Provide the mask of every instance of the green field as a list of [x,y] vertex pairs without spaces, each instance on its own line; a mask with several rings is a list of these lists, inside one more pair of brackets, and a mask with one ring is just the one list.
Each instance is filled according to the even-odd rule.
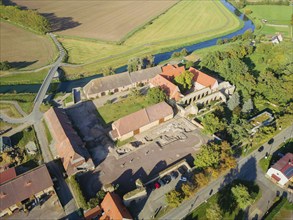
[[[260,25],[263,27],[259,30],[256,30],[257,33],[263,34],[267,34],[271,35],[277,33],[275,32],[279,32],[281,33],[286,37],[291,37],[292,39],[292,27],[290,24],[291,18],[292,12],[293,14],[292,7],[293,6],[277,5],[249,5],[244,8],[245,9],[240,10],[243,12],[248,9],[252,10],[252,14],[248,16],[253,20],[256,25]],[[267,23],[265,24],[261,23],[262,19],[266,19]]]
[[28,93],[20,93],[18,94],[0,94],[0,100],[6,100],[17,101],[20,106],[24,112],[26,112],[28,115],[32,110],[33,106],[33,102],[35,98],[36,94]]
[[98,114],[105,124],[107,124],[119,119],[120,118],[142,109],[156,103],[150,103],[146,98],[146,96],[140,96],[138,97],[130,97],[126,98],[119,102],[110,104],[106,104],[98,109]]
[[127,63],[129,58],[143,56],[147,54],[154,54],[159,52],[166,51],[186,45],[205,40],[228,33],[240,28],[241,22],[223,5],[218,1],[181,1],[165,13],[164,13],[152,22],[131,36],[121,45],[112,43],[92,40],[72,38],[59,38],[59,39],[68,52],[69,57],[68,62],[75,64],[87,64],[79,67],[64,67],[67,78],[78,78],[80,73],[87,75],[100,72],[106,66],[118,67]]

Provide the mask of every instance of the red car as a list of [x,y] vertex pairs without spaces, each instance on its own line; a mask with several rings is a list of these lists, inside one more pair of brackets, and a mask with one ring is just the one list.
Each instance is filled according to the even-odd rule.
[[161,185],[157,182],[154,184],[156,190],[157,189],[161,187]]

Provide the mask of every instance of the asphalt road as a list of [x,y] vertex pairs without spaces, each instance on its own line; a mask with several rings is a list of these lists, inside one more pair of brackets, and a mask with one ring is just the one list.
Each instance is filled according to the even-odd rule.
[[52,66],[42,84],[38,92],[34,101],[34,106],[32,112],[28,115],[22,118],[12,118],[7,116],[3,114],[0,114],[0,118],[5,121],[12,124],[18,124],[30,122],[34,123],[39,121],[42,117],[42,114],[39,109],[42,103],[48,89],[53,78],[55,73],[60,65],[65,55],[65,52],[62,46],[57,40],[55,36],[51,33],[49,33],[50,38],[51,37],[55,44],[58,48],[59,52],[59,56],[58,58]]
[[[286,140],[293,137],[293,126],[288,127],[290,128],[285,129],[280,133],[273,138],[274,140],[272,144],[267,143],[263,145],[265,149],[261,153],[256,150],[251,154],[245,157],[238,160],[238,166],[235,171],[223,176],[212,182],[209,185],[202,189],[191,198],[185,201],[178,207],[172,210],[160,219],[167,219],[165,220],[174,219],[182,219],[196,208],[202,203],[220,190],[224,186],[230,183],[235,179],[256,180],[263,178],[264,174],[257,172],[257,162],[265,156],[266,152],[273,152]],[[265,204],[264,207],[260,207],[261,209],[268,208],[268,204]],[[270,191],[275,187],[271,187],[266,190]],[[212,194],[209,193],[213,190]],[[267,192],[263,192],[264,195]]]

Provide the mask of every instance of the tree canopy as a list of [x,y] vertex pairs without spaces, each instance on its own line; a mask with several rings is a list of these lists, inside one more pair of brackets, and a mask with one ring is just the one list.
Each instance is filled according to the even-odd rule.
[[167,99],[167,97],[164,91],[159,87],[153,87],[155,88],[150,88],[147,93],[147,98],[149,102],[154,103],[158,103],[163,101]]
[[189,71],[184,71],[184,72],[177,76],[176,76],[174,80],[177,85],[178,85],[181,91],[185,91],[189,89],[191,89],[194,75]]
[[250,195],[247,187],[241,184],[240,184],[231,188],[232,193],[239,207],[244,210],[245,209],[250,205],[253,203],[253,199],[251,195]]
[[40,33],[44,34],[49,31],[50,31],[50,24],[48,20],[44,17],[40,15],[37,11],[33,10],[21,10],[19,7],[15,6],[10,6],[0,5],[0,18],[6,20],[19,24],[30,29]]

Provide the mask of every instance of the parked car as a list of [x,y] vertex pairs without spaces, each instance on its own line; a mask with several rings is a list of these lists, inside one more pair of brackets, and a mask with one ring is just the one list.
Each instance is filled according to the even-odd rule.
[[165,184],[162,179],[158,179],[158,183],[162,186],[166,185]]
[[167,184],[171,182],[171,180],[172,180],[170,175],[167,175],[163,177],[162,180],[164,183],[165,184]]
[[161,187],[161,185],[157,182],[156,181],[154,185],[155,189],[157,189]]
[[180,177],[180,180],[184,182],[188,181],[187,180],[187,178],[185,177]]
[[264,150],[264,146],[261,146],[258,150],[258,152],[262,152]]
[[184,174],[188,171],[187,167],[183,165],[184,166],[180,166],[178,169],[178,170],[180,174]]
[[172,171],[171,174],[170,174],[172,179],[176,179],[179,175],[177,171]]

